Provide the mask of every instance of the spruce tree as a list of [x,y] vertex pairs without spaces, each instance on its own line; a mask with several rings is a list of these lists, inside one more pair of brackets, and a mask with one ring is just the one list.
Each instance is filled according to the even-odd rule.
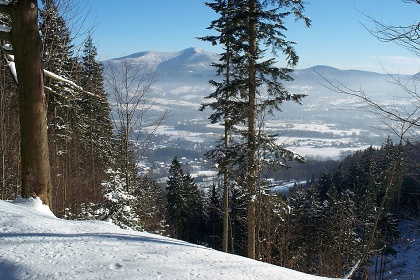
[[136,199],[135,207],[138,215],[143,226],[144,230],[154,233],[158,234],[162,234],[166,233],[166,202],[164,193],[164,189],[159,186],[156,181],[152,180],[149,176],[145,175],[146,176],[141,176],[138,180],[139,187],[133,191],[133,195]]
[[103,194],[105,199],[101,204],[99,210],[100,215],[99,218],[113,223],[124,229],[141,230],[143,229],[143,225],[137,210],[136,207],[137,198],[126,191],[126,183],[124,174],[117,170],[115,171],[110,168],[107,172],[109,173],[109,180],[104,180],[102,184],[103,188]]
[[185,222],[187,208],[186,210],[185,199],[182,195],[183,180],[184,174],[180,164],[176,156],[172,161],[171,166],[169,171],[170,175],[167,184],[166,190],[168,218],[169,225],[172,229],[172,233],[175,238],[180,238],[181,234],[183,230],[183,225]]
[[220,194],[220,188],[213,184],[210,191],[208,195],[207,216],[207,222],[206,229],[209,236],[208,241],[210,247],[216,249],[222,249],[222,244],[221,240],[223,240],[223,211],[221,203]]
[[92,199],[98,199],[99,191],[100,182],[107,177],[105,177],[104,171],[112,165],[115,154],[112,148],[112,123],[110,117],[111,110],[107,98],[103,83],[103,67],[101,63],[97,61],[97,48],[93,43],[92,36],[88,36],[83,49],[79,71],[79,83],[85,91],[91,94],[84,94],[79,97],[77,103],[77,128],[85,155],[84,154],[85,169],[89,170],[90,175],[87,179]]
[[74,55],[72,32],[68,27],[61,2],[56,0],[42,0],[42,5],[39,24],[42,37],[42,58],[44,69],[80,85],[83,90],[70,88],[68,83],[60,79],[54,79],[46,75],[45,84],[48,105],[49,143],[52,178],[55,187],[53,194],[55,202],[52,210],[59,216],[65,215],[69,217],[77,216],[80,204],[101,201],[101,181],[108,177],[103,171],[111,167],[112,157],[111,148],[112,127],[110,119],[110,110],[103,84],[103,66],[96,60],[97,52],[90,35],[83,46],[83,55],[80,59]]
[[[259,161],[258,154],[267,154],[271,155],[266,161],[277,161],[282,158],[303,160],[275,143],[275,135],[266,135],[259,130],[257,120],[266,114],[280,109],[280,105],[289,99],[299,103],[304,95],[289,94],[281,82],[291,81],[291,68],[279,68],[275,66],[276,60],[266,58],[266,49],[271,48],[276,55],[278,51],[282,51],[289,67],[294,67],[298,61],[298,57],[293,47],[293,43],[285,39],[284,30],[287,30],[284,24],[284,18],[293,14],[298,19],[303,19],[309,27],[310,20],[302,15],[304,9],[302,1],[281,1],[234,0],[230,1],[216,1],[208,5],[221,15],[220,21],[214,21],[210,28],[214,29],[222,35],[216,37],[203,37],[215,44],[225,45],[226,53],[222,54],[218,73],[225,73],[223,82],[215,83],[216,91],[214,96],[219,101],[208,105],[217,111],[212,117],[216,120],[223,117],[228,121],[230,126],[241,125],[247,129],[237,134],[241,141],[246,160],[247,166],[245,187],[248,193],[248,212],[247,217],[248,229],[248,254],[249,258],[255,258],[256,235],[255,226],[255,214],[256,190],[261,162]],[[268,153],[261,151],[269,149]]]
[[[45,75],[45,87],[48,106],[47,118],[49,127],[48,132],[52,180],[54,187],[53,196],[55,201],[52,207],[53,212],[59,216],[63,216],[67,208],[71,208],[68,201],[73,199],[70,193],[72,189],[70,186],[72,180],[76,180],[76,175],[72,172],[71,159],[77,156],[71,155],[72,139],[78,139],[74,134],[76,125],[75,110],[76,104],[74,95],[70,93],[68,86],[62,81],[56,80]],[[42,40],[42,61],[44,69],[67,79],[72,79],[73,67],[74,62],[71,41],[71,33],[60,11],[56,0],[42,0],[42,8],[40,12],[39,26]]]
[[173,160],[169,171],[170,175],[167,184],[167,201],[168,221],[172,231],[172,235],[176,238],[190,242],[199,243],[203,242],[204,216],[203,199],[200,191],[189,174],[184,174],[181,165],[176,156]]
[[221,55],[220,62],[212,64],[216,69],[216,73],[223,81],[210,80],[210,83],[217,89],[208,97],[216,100],[212,102],[203,104],[200,110],[204,110],[207,106],[214,110],[210,117],[211,123],[216,123],[222,120],[224,121],[224,129],[223,144],[219,145],[212,151],[208,153],[208,157],[213,157],[218,163],[220,172],[223,176],[223,232],[222,251],[228,252],[229,226],[229,182],[233,180],[229,176],[229,169],[232,169],[232,159],[227,156],[231,147],[230,138],[231,130],[237,117],[238,110],[234,110],[238,107],[234,99],[237,90],[236,85],[231,83],[231,75],[235,68],[232,67],[232,61],[235,60],[236,48],[232,44],[237,43],[234,30],[240,26],[239,22],[234,16],[234,9],[233,0],[220,0],[213,2],[204,3],[216,12],[220,14],[220,18],[211,22],[209,29],[215,29],[220,35],[200,37],[199,39],[211,42],[213,45],[220,44],[224,45],[224,51]]

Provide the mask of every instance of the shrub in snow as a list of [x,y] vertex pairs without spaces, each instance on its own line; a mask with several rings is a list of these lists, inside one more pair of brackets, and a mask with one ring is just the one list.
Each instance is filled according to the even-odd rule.
[[126,182],[124,177],[119,170],[115,171],[110,169],[106,172],[110,175],[110,179],[102,182],[103,191],[105,199],[99,211],[101,212],[100,218],[111,222],[125,229],[142,230],[143,228],[139,217],[137,213],[137,198],[126,191]]

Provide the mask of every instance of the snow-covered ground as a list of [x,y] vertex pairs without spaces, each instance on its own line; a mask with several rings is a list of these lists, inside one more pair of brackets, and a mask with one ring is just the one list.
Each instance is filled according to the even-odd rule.
[[328,279],[320,277],[308,275],[288,269],[213,250],[200,246],[148,233],[123,230],[109,223],[94,221],[69,221],[56,218],[39,200],[32,200],[19,199],[13,202],[0,201],[0,279],[10,280],[31,279],[165,279],[241,279],[266,279],[303,280]]
[[406,221],[400,222],[399,227],[400,237],[393,247],[397,253],[396,257],[390,256],[385,259],[386,267],[383,280],[406,279],[420,279],[420,221],[415,220],[413,221]]

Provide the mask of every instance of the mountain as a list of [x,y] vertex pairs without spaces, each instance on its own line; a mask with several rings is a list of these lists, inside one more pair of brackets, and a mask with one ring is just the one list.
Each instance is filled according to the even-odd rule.
[[238,256],[224,253],[200,246],[169,238],[144,232],[139,232],[124,230],[107,222],[91,221],[74,221],[58,219],[51,212],[47,206],[43,205],[39,199],[19,199],[13,202],[0,201],[0,279],[10,280],[27,279],[137,279],[215,279],[242,279],[316,280],[329,279],[310,275]]
[[209,52],[196,48],[191,47],[181,51],[175,52],[165,52],[149,51],[136,53],[124,57],[108,60],[110,61],[104,62],[114,64],[122,60],[126,60],[131,64],[144,64],[156,71],[160,79],[171,78],[178,78],[181,76],[185,78],[191,77],[214,76],[214,68],[211,66],[212,62],[217,61],[219,56],[217,54]]
[[[360,91],[379,104],[407,109],[413,103],[408,97],[401,98],[401,87],[395,84],[390,75],[358,70],[344,70],[322,65],[304,69],[296,69],[293,74],[294,81],[285,83],[286,88],[292,93],[306,94],[302,105],[287,102],[282,105],[282,111],[266,118],[266,128],[282,136],[281,141],[304,155],[336,158],[343,154],[372,145],[380,145],[390,133],[376,115],[360,100],[353,96],[330,90],[328,82],[338,84],[347,89]],[[207,143],[208,147],[218,139],[222,127],[209,124],[208,117],[211,113],[208,109],[203,112],[199,111],[200,105],[208,101],[204,98],[214,90],[207,82],[211,79],[217,79],[214,68],[211,64],[218,61],[220,55],[195,48],[190,48],[177,52],[159,52],[153,51],[141,52],[124,57],[105,61],[105,65],[112,65],[118,69],[124,59],[129,65],[141,65],[149,67],[157,74],[157,82],[152,86],[157,98],[154,107],[158,113],[165,108],[171,112],[164,128],[157,132],[173,138],[182,138],[191,143]],[[403,84],[408,83],[411,76],[398,76]]]
[[156,70],[159,77],[164,76],[170,77],[174,77],[185,76],[190,75],[194,77],[210,77],[214,75],[214,70],[211,63],[218,60],[218,55],[213,53],[208,52],[195,48],[190,48],[182,51],[176,56],[163,62],[158,66]]

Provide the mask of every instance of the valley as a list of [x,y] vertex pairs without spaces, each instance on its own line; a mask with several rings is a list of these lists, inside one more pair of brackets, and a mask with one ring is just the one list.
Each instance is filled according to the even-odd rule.
[[[391,75],[355,70],[341,70],[326,66],[316,66],[308,69],[296,69],[293,75],[295,81],[284,84],[291,93],[307,95],[301,104],[286,102],[281,107],[281,112],[265,116],[264,123],[266,131],[278,135],[278,141],[286,148],[310,159],[325,160],[329,159],[338,160],[351,153],[372,146],[380,146],[391,133],[387,125],[362,102],[355,97],[329,90],[326,80],[350,89],[363,91],[376,102],[385,106],[410,106],[410,101],[399,96],[401,88],[391,81]],[[104,62],[106,70],[109,65],[119,68],[123,61],[134,67],[154,71],[157,79],[150,89],[155,97],[147,117],[153,119],[166,109],[168,114],[163,124],[157,128],[145,125],[137,129],[155,132],[148,151],[140,160],[144,171],[153,170],[155,179],[164,178],[173,156],[183,158],[191,173],[200,178],[206,177],[199,174],[207,171],[212,167],[203,154],[216,144],[223,132],[223,126],[219,124],[211,124],[209,120],[210,110],[198,111],[202,103],[207,102],[206,98],[213,90],[208,82],[211,79],[216,79],[211,63],[218,60],[218,55],[195,48],[191,48],[176,52],[144,52]],[[405,81],[409,81],[411,76],[398,76]],[[110,104],[116,104],[110,95]]]

